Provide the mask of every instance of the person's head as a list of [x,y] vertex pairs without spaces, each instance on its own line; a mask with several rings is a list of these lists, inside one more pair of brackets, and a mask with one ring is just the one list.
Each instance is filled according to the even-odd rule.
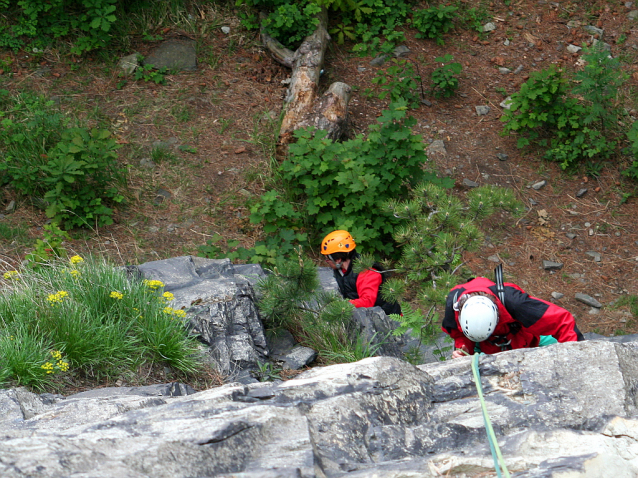
[[321,242],[321,252],[330,266],[334,269],[340,266],[345,265],[347,268],[347,262],[351,260],[353,254],[356,247],[356,244],[349,232],[342,230],[336,230],[327,235]]
[[463,334],[468,338],[474,342],[481,342],[489,338],[494,331],[498,323],[498,308],[495,302],[489,295],[477,293],[475,294],[470,294],[466,297],[462,296],[462,300],[459,301],[459,321]]

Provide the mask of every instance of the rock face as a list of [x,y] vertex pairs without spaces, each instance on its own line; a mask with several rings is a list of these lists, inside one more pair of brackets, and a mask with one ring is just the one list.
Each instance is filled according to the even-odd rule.
[[240,380],[249,380],[249,372],[257,368],[259,363],[267,359],[268,352],[264,329],[255,304],[255,294],[253,286],[265,274],[261,267],[253,265],[234,266],[228,259],[215,260],[189,256],[183,256],[165,260],[149,262],[136,267],[137,271],[146,279],[161,280],[165,285],[164,290],[174,293],[173,308],[184,309],[188,312],[189,326],[208,347],[216,368],[222,373]]
[[[104,477],[307,477],[475,477],[495,476],[471,371],[471,357],[417,367],[392,357],[374,357],[355,363],[312,369],[293,380],[245,385],[234,383],[194,394],[177,385],[136,389],[106,389],[64,398],[50,395],[38,396],[18,388],[0,392],[0,474],[3,478]],[[636,342],[589,341],[507,352],[480,358],[481,379],[490,416],[509,472],[517,478],[612,477],[635,477],[638,472],[638,370]]]

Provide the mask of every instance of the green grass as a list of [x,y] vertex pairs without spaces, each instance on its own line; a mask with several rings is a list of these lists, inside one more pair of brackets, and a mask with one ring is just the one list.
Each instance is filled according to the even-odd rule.
[[0,223],[0,240],[4,242],[11,243],[15,241],[19,243],[25,243],[28,237],[27,228],[25,225],[21,224],[14,226],[4,223]]
[[195,339],[187,334],[183,319],[186,313],[170,308],[171,295],[162,291],[163,284],[154,287],[146,281],[130,280],[124,272],[103,261],[88,258],[75,264],[66,260],[44,264],[36,270],[28,269],[5,273],[3,277],[3,293],[0,297],[0,356],[4,359],[0,364],[0,386],[25,385],[39,390],[54,388],[65,374],[70,374],[78,379],[108,380],[143,367],[166,366],[188,375],[197,373],[201,368],[195,357],[198,345]]

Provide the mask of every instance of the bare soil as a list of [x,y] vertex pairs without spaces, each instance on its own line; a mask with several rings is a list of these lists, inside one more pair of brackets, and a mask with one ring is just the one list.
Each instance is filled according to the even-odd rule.
[[[638,34],[623,2],[594,2],[583,5],[520,0],[508,6],[495,2],[486,7],[498,29],[486,35],[458,28],[444,36],[445,45],[413,38],[413,32],[406,28],[407,45],[424,81],[426,98],[433,104],[410,112],[419,121],[415,129],[427,142],[441,138],[448,152],[430,157],[442,173],[455,178],[457,194],[465,194],[464,179],[512,188],[530,210],[521,220],[499,215],[485,224],[487,239],[479,252],[466,255],[467,264],[476,275],[491,275],[497,261],[504,262],[506,280],[516,282],[533,295],[556,302],[573,312],[581,329],[606,334],[637,332],[638,326],[626,309],[611,306],[620,296],[638,293],[635,277],[638,264],[638,206],[634,198],[635,184],[622,177],[623,157],[605,166],[598,177],[588,177],[584,171],[569,173],[531,153],[517,149],[516,138],[501,136],[500,103],[526,80],[530,73],[556,63],[567,69],[575,68],[580,55],[567,53],[564,45],[592,43],[593,37],[580,28],[568,28],[567,21],[575,20],[602,28],[614,56],[620,56],[630,77],[621,99],[629,110],[635,107],[632,93],[638,84],[638,68],[635,63]],[[92,252],[106,255],[119,263],[138,263],[198,252],[198,247],[217,234],[250,248],[262,232],[248,221],[250,202],[267,189],[277,124],[289,71],[270,58],[254,34],[241,30],[238,20],[225,14],[222,23],[232,29],[227,36],[217,28],[198,38],[199,70],[169,75],[165,85],[129,80],[124,86],[114,59],[106,62],[95,57],[72,60],[49,50],[43,54],[0,52],[7,66],[0,76],[0,87],[14,91],[28,88],[56,98],[62,109],[91,123],[110,127],[121,145],[120,159],[129,166],[129,205],[117,211],[115,224],[92,231],[75,231],[66,247],[81,254]],[[362,95],[377,71],[368,58],[354,57],[347,46],[331,45],[326,56],[322,88],[337,80],[356,87],[350,107],[353,133],[363,132],[388,104]],[[7,267],[16,267],[41,233],[47,217],[7,187],[2,192],[2,209],[16,199],[17,209],[0,220],[7,224],[27,226],[27,236],[0,244],[0,252]],[[448,53],[464,66],[456,96],[440,100],[430,97],[428,77],[437,66],[433,59]],[[579,291],[595,297],[605,306],[597,313],[573,298]],[[146,55],[156,44],[132,40],[133,49]],[[565,264],[556,272],[543,270],[543,259]],[[474,107],[482,104],[491,107],[488,115],[478,116]],[[164,39],[184,36],[182,31],[164,31]],[[499,67],[515,69],[522,65],[521,73],[501,74]],[[158,154],[157,141],[168,145],[168,154]],[[543,179],[548,183],[538,191],[529,187]],[[596,263],[587,251],[600,252],[602,261]],[[563,299],[552,299],[552,291],[564,294]],[[587,191],[581,198],[575,194],[586,187]],[[499,161],[497,152],[509,157]],[[473,0],[467,6],[480,6]]]

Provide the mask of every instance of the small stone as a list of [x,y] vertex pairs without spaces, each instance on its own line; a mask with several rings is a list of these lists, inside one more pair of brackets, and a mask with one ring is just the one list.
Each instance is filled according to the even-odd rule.
[[434,140],[426,149],[426,155],[431,156],[429,155],[439,154],[446,155],[447,151],[445,147],[445,144],[443,140]]
[[430,102],[430,101],[426,99],[422,99],[421,102],[423,104],[427,106],[432,106],[432,102]]
[[499,256],[497,255],[492,255],[487,258],[488,261],[496,263],[500,263],[501,262]]
[[512,104],[512,100],[511,96],[509,96],[503,100],[500,104],[501,107],[505,109],[510,109]]
[[546,260],[542,260],[544,270],[553,271],[562,269],[562,268],[564,264],[552,261]]
[[571,21],[567,22],[567,27],[570,28],[578,28],[581,24],[581,22],[577,20],[569,20]]
[[381,54],[372,60],[370,63],[371,66],[380,66],[384,64],[388,57],[389,56],[385,54]]
[[511,70],[508,68],[504,67],[500,67],[499,70],[500,73],[503,74],[507,74],[511,73]]
[[225,34],[229,34],[230,32],[230,27],[226,26],[222,26],[221,29],[221,31]]
[[545,186],[546,186],[547,182],[546,180],[542,180],[542,181],[536,183],[531,186],[531,188],[535,190],[539,190]]
[[634,19],[638,18],[638,10],[631,10],[633,11],[629,12],[628,17],[630,20],[636,20]]
[[360,67],[357,67],[358,72],[361,73],[365,72],[367,69],[367,68],[359,66]]
[[552,292],[551,295],[554,299],[558,300],[564,297],[564,294],[559,292]]
[[7,206],[6,205],[5,212],[8,214],[10,214],[14,212],[16,208],[16,204],[15,200],[11,200]]
[[139,53],[134,53],[124,57],[120,59],[118,63],[118,67],[124,71],[128,75],[132,74],[139,65],[139,59],[138,61]]
[[581,188],[576,194],[576,195],[578,198],[582,197],[587,193],[588,189],[586,188]]
[[143,158],[141,159],[140,160],[140,167],[145,168],[152,169],[156,167],[157,166],[155,162],[149,158]]
[[586,294],[582,293],[576,293],[575,295],[575,299],[582,303],[583,303],[592,307],[599,308],[603,307],[602,306],[602,305],[599,301],[592,297]]
[[529,201],[530,205],[535,206],[539,204],[534,200],[535,199],[530,198],[529,197]]
[[571,44],[566,47],[567,52],[572,53],[578,53],[582,48],[578,46]]
[[517,74],[521,73],[524,68],[524,67],[521,63],[514,71],[514,72],[512,73]]
[[503,153],[497,153],[496,156],[500,161],[506,161],[510,158],[509,157],[507,154]]
[[599,252],[593,251],[587,251],[586,254],[594,259],[595,262],[601,262],[601,255]]
[[596,34],[602,37],[604,30],[600,28],[591,25],[587,25],[583,27],[584,30],[592,35],[596,35]]
[[506,39],[503,44],[505,45],[503,46],[509,46],[510,44],[510,40],[508,39]]
[[151,233],[157,233],[159,231],[159,227],[154,226],[150,226],[148,229],[148,232]]
[[600,310],[597,308],[593,307],[588,311],[589,315],[596,315],[600,313]]
[[474,188],[479,187],[479,184],[466,178],[464,178],[463,181],[463,185],[467,186],[465,187]]
[[479,106],[475,106],[475,109],[478,116],[480,116],[487,115],[490,111],[490,107],[485,105],[481,105]]
[[570,239],[571,240],[575,239],[577,236],[577,234],[571,233],[566,233],[566,237]]
[[493,22],[489,22],[484,25],[483,24],[482,31],[485,32],[490,32],[496,30],[497,27],[496,26]]
[[399,45],[393,50],[393,54],[395,58],[399,58],[407,56],[410,52],[410,50],[407,46],[403,45]]

